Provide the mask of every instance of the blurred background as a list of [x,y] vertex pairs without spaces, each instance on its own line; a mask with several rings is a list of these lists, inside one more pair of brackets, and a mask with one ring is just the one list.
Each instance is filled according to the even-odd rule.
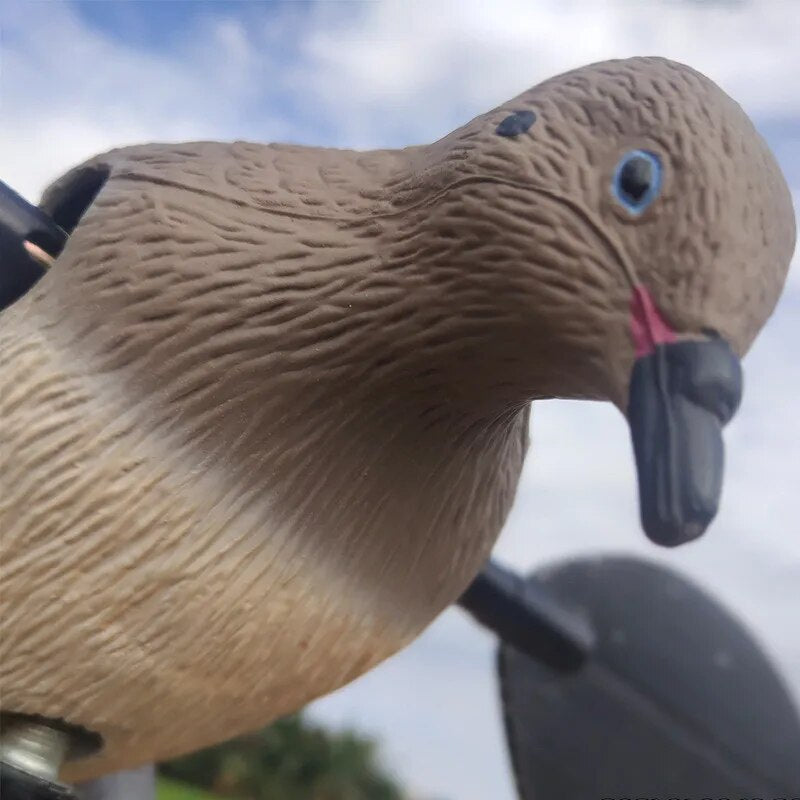
[[[794,0],[675,0],[671,2],[554,0],[419,2],[65,2],[1,0],[0,11],[0,177],[35,203],[47,182],[86,157],[115,146],[154,141],[237,139],[362,148],[397,147],[431,141],[553,74],[594,61],[636,55],[662,55],[687,63],[710,76],[743,105],[775,152],[792,187],[796,209],[800,201],[800,15]],[[628,552],[669,563],[710,589],[748,624],[780,666],[800,703],[800,413],[800,264],[796,255],[786,291],[775,315],[744,362],[746,389],[743,407],[726,432],[727,472],[722,511],[704,539],[677,551],[655,550],[639,530],[634,469],[627,428],[617,410],[602,404],[553,401],[535,404],[532,422],[532,447],[512,514],[496,548],[497,558],[523,571],[576,554]],[[352,728],[380,742],[379,760],[403,785],[409,797],[512,800],[514,792],[504,743],[494,673],[494,641],[456,608],[443,614],[411,647],[349,686],[307,708],[306,720],[334,732]]]

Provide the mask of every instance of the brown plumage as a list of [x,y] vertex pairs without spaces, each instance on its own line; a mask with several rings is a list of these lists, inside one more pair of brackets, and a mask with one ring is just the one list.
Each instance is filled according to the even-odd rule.
[[[547,81],[429,146],[367,153],[248,143],[147,144],[101,154],[49,187],[42,206],[55,213],[85,170],[106,169],[109,176],[48,275],[0,318],[2,601],[0,684],[3,709],[65,718],[103,734],[105,750],[73,771],[75,778],[175,755],[254,728],[344,684],[408,643],[466,587],[488,555],[510,508],[525,453],[529,402],[541,397],[605,398],[624,410],[634,351],[629,324],[632,285],[642,283],[681,339],[713,327],[743,355],[778,300],[794,244],[794,220],[787,188],[772,155],[739,107],[700,73],[659,58],[597,64]],[[611,197],[610,180],[621,155],[632,147],[657,151],[665,162],[662,194],[635,219]],[[518,109],[535,110],[537,122],[514,138],[496,134],[498,123]]]

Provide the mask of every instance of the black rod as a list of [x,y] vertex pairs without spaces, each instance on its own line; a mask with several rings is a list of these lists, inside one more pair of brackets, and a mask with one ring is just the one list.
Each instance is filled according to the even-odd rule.
[[62,251],[68,235],[41,209],[29,203],[6,184],[0,181],[0,310],[13,303],[44,275],[47,265]]
[[484,569],[459,599],[458,604],[467,611],[481,624],[493,632],[502,640],[528,656],[559,671],[570,671],[580,668],[591,654],[595,640],[594,632],[587,620],[562,604],[543,583],[534,578],[526,579],[490,560]]

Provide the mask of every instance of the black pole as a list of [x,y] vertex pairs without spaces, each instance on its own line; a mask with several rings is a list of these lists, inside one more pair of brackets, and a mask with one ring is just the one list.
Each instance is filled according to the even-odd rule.
[[498,635],[500,639],[525,654],[559,671],[570,671],[580,668],[590,656],[595,640],[594,632],[587,620],[563,605],[543,583],[530,579],[526,580],[491,560],[458,601],[459,605],[470,613],[478,622]]
[[29,203],[6,184],[0,181],[0,310],[13,303],[44,275],[46,266],[33,255],[38,252],[44,259],[56,257],[66,242],[67,234],[41,209]]

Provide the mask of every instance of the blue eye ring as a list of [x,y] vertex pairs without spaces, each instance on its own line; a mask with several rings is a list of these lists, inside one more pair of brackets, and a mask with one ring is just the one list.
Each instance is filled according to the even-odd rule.
[[658,155],[649,151],[636,149],[628,152],[620,159],[615,169],[611,186],[612,194],[618,203],[633,216],[639,216],[659,194],[662,186],[662,165]]

